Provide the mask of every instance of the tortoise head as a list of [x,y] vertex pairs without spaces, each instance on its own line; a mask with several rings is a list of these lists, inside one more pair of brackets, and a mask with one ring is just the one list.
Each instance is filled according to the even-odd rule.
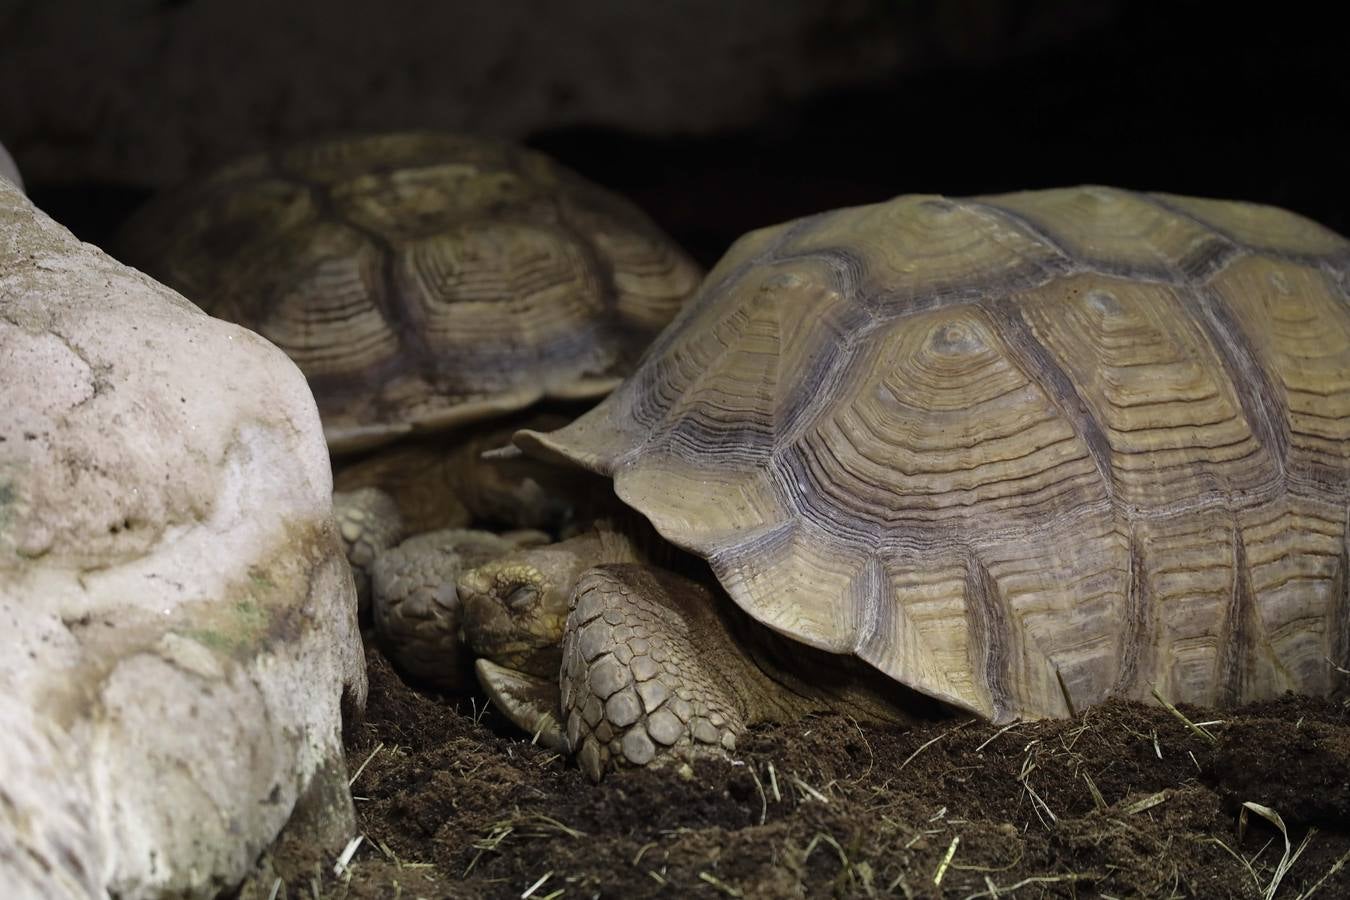
[[632,561],[636,553],[627,540],[604,529],[586,533],[549,546],[526,548],[504,555],[460,574],[456,587],[462,604],[464,641],[472,654],[518,672],[556,679],[561,659],[560,644],[575,585],[583,571],[602,563]]
[[457,585],[464,612],[463,632],[466,645],[475,656],[487,658],[501,666],[534,675],[556,677],[560,661],[560,643],[571,596],[578,574],[593,562],[562,545],[517,551],[460,574]]

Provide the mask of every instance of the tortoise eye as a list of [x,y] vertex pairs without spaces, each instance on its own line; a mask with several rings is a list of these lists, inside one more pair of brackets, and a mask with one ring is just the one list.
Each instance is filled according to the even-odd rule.
[[538,593],[536,587],[532,584],[527,583],[516,586],[506,597],[505,602],[508,607],[514,609],[521,609],[534,603]]

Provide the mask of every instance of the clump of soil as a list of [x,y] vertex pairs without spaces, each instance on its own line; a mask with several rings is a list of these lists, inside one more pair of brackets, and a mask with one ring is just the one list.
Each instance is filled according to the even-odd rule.
[[[294,848],[244,891],[244,896],[276,896],[340,898],[593,897],[1263,897],[1283,866],[1275,897],[1350,897],[1350,708],[1343,702],[1292,697],[1231,712],[1110,702],[1070,719],[999,727],[955,720],[909,728],[865,725],[835,714],[753,730],[741,744],[736,761],[705,761],[683,771],[622,771],[595,787],[567,760],[529,744],[475,699],[455,702],[414,692],[371,650],[369,711],[347,747],[363,843],[339,876],[332,855]],[[1288,838],[1255,809],[1242,816],[1244,801],[1278,812]]]

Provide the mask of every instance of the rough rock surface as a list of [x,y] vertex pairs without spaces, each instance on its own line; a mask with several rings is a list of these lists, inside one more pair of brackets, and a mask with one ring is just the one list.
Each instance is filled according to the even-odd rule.
[[0,877],[6,897],[210,896],[238,880],[295,811],[320,824],[321,840],[345,840],[353,821],[341,750],[341,711],[359,712],[366,692],[352,582],[331,517],[329,469],[318,414],[301,374],[279,351],[248,331],[210,318],[176,294],[78,241],[0,180],[0,523]]

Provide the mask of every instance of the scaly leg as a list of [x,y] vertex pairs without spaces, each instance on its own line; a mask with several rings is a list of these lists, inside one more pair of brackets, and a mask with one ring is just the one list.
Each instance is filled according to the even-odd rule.
[[653,567],[634,563],[593,567],[579,578],[565,630],[560,687],[566,738],[582,769],[597,782],[610,767],[662,765],[703,756],[727,756],[750,721],[795,717],[821,705],[796,694],[766,676],[733,633],[724,603],[698,584]]

